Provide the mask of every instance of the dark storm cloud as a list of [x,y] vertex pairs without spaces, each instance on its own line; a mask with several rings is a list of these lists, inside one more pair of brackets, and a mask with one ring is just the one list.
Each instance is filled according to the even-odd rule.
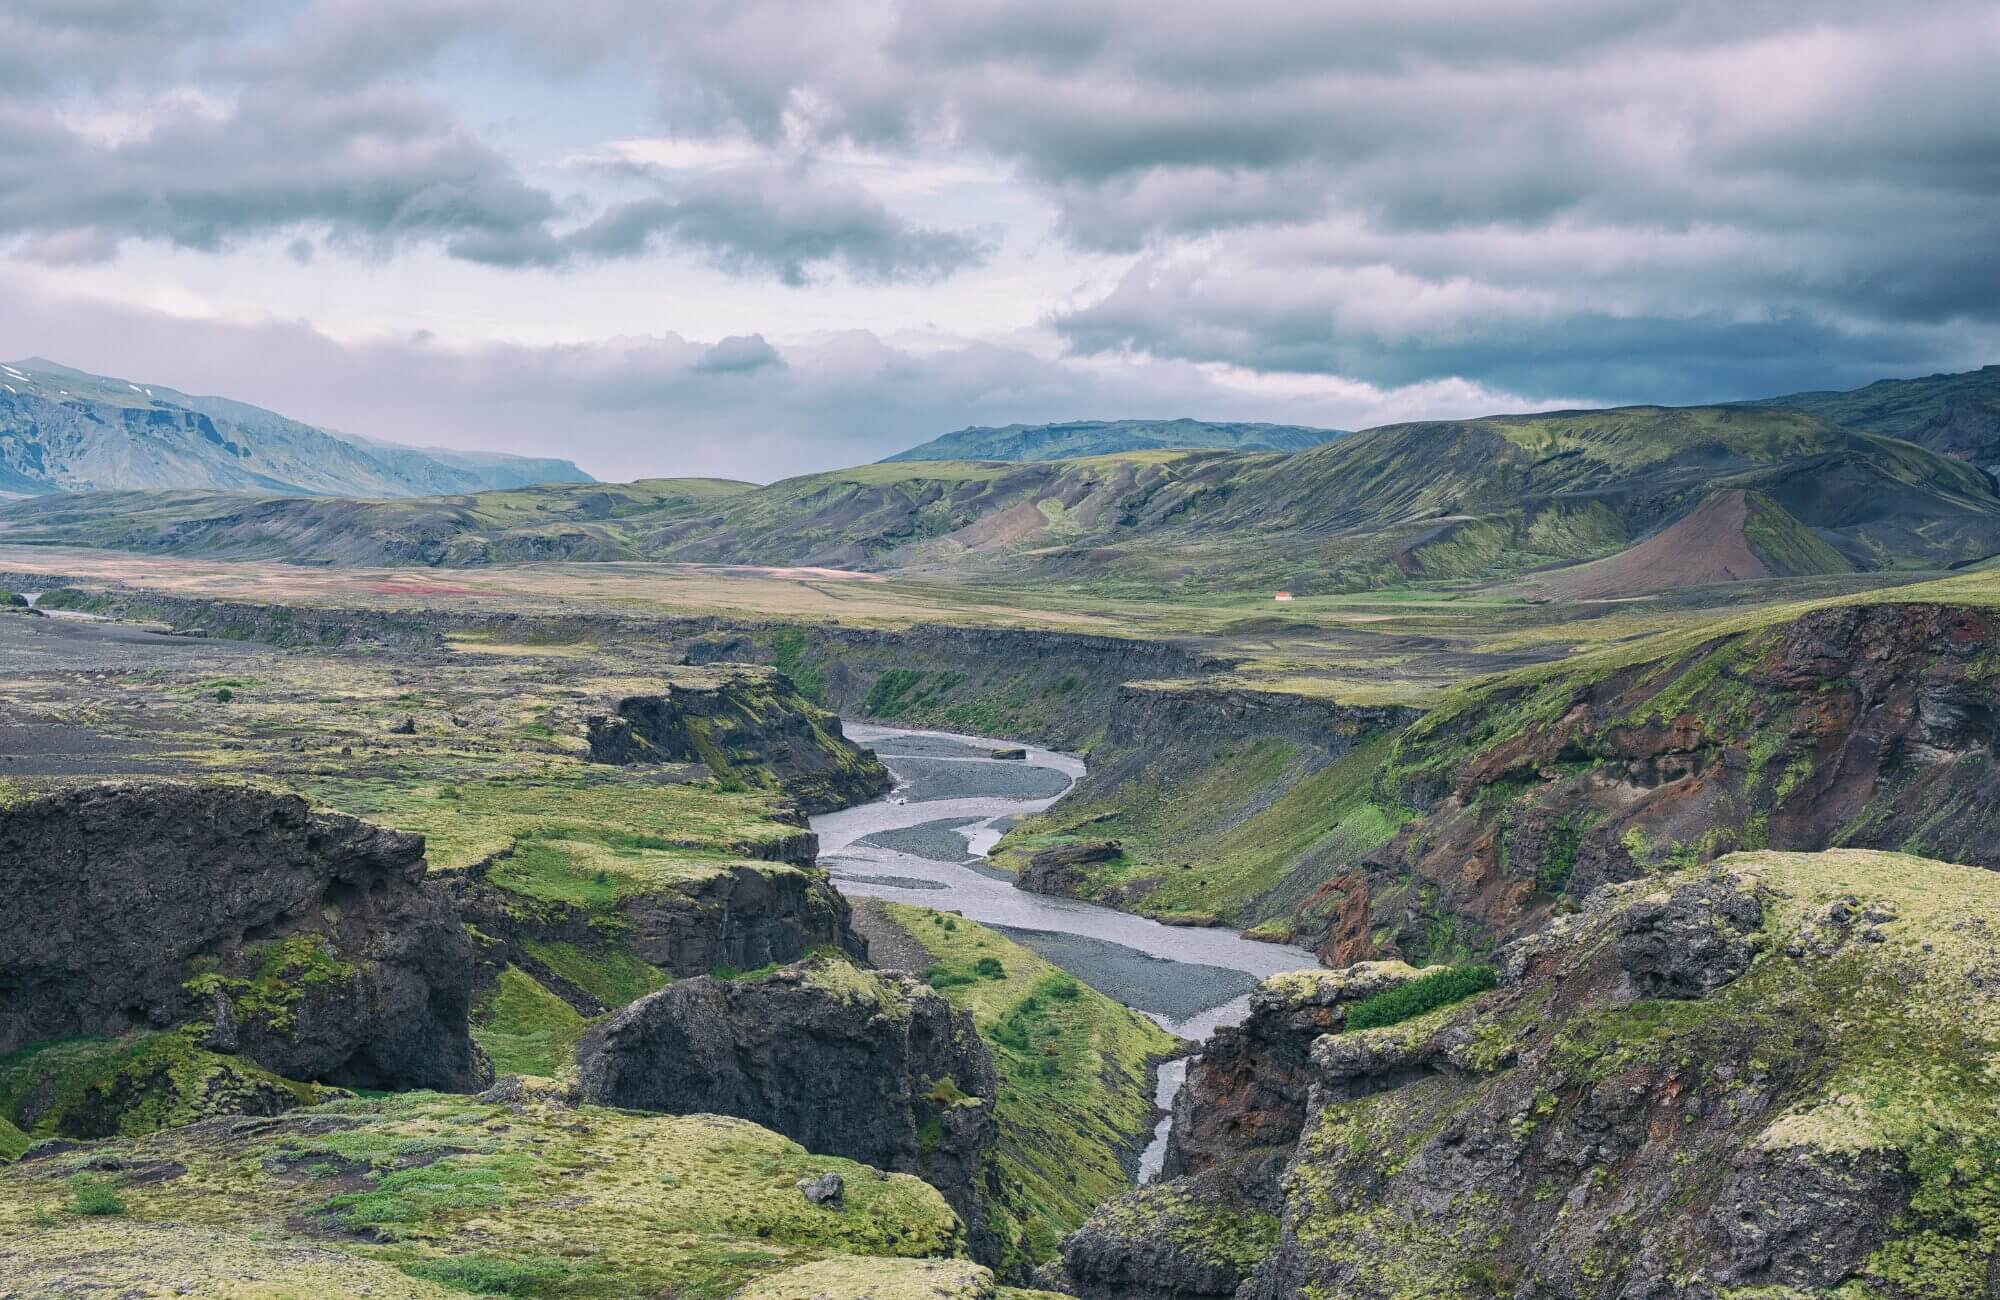
[[196,249],[219,250],[235,238],[309,225],[323,227],[335,238],[382,244],[466,232],[508,232],[531,228],[555,215],[550,197],[520,182],[508,161],[470,135],[434,103],[405,92],[377,89],[300,99],[260,86],[226,105],[194,100],[157,104],[130,137],[94,135],[47,112],[0,108],[0,229],[52,240],[66,232],[90,232],[110,244],[123,237],[153,238]]
[[[1222,387],[1196,366],[1154,360],[1131,366],[1079,366],[1005,346],[972,342],[917,351],[856,330],[776,348],[754,335],[703,343],[671,334],[569,345],[458,345],[424,335],[341,342],[297,321],[238,322],[184,319],[135,308],[51,297],[31,285],[0,296],[0,355],[43,355],[93,371],[250,401],[323,426],[406,443],[568,456],[607,480],[664,474],[710,474],[763,480],[874,460],[965,424],[1123,416],[1224,418],[1349,427],[1407,416],[1431,403],[1385,409],[1311,396],[1260,395]],[[1510,399],[1475,392],[1457,395],[1451,414],[1470,414]]]
[[898,217],[859,186],[822,180],[795,168],[756,168],[661,179],[662,195],[615,203],[588,223],[568,233],[552,234],[541,228],[471,235],[450,245],[456,256],[503,265],[554,265],[576,261],[641,257],[656,243],[692,250],[728,272],[771,276],[791,286],[807,284],[822,268],[836,267],[863,283],[935,279],[982,259],[989,249],[983,239],[968,233],[917,228]]
[[867,282],[938,278],[983,257],[987,246],[979,235],[914,227],[858,186],[824,180],[795,165],[661,179],[656,194],[590,210],[524,180],[514,161],[484,141],[414,75],[455,40],[506,35],[537,66],[575,68],[613,57],[647,7],[604,3],[565,6],[438,0],[310,6],[289,21],[289,6],[224,5],[207,0],[27,0],[0,13],[0,236],[27,258],[56,263],[107,259],[127,240],[154,240],[209,252],[249,239],[280,234],[296,249],[303,234],[381,254],[418,241],[437,243],[456,256],[491,264],[551,266],[644,256],[656,246],[687,248],[731,273],[799,284],[834,268]]
[[[1766,384],[1989,359],[2000,334],[2000,82],[2000,10],[1984,0],[1901,6],[1851,0],[1804,6],[1772,0],[1433,0],[1399,5],[1104,3],[822,5],[802,24],[785,3],[746,0],[689,10],[663,46],[664,78],[689,130],[717,120],[772,140],[808,137],[880,147],[972,149],[1013,162],[1057,205],[1060,232],[1079,247],[1148,253],[1122,285],[1056,321],[1075,346],[1355,376],[1384,384],[1449,373],[1555,393],[1630,383],[1650,394],[1706,395],[1760,364]],[[1542,264],[1517,265],[1522,239],[1539,244]],[[1368,252],[1324,247],[1363,236]],[[1641,356],[1606,355],[1607,339]]]

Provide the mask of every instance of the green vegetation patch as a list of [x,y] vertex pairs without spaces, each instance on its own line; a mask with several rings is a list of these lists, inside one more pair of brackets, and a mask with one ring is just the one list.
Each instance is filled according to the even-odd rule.
[[566,1072],[573,1063],[575,1047],[590,1025],[584,1016],[519,968],[509,964],[474,1009],[471,1035],[492,1061],[496,1074],[520,1074],[552,1077]]
[[[49,1159],[0,1167],[0,1271],[36,1295],[78,1283],[182,1275],[202,1279],[203,1294],[297,1295],[246,1285],[270,1280],[271,1247],[283,1247],[305,1276],[348,1272],[339,1260],[384,1267],[407,1282],[374,1290],[390,1297],[486,1294],[619,1300],[641,1294],[717,1300],[764,1276],[823,1260],[855,1256],[930,1258],[962,1254],[962,1226],[934,1190],[907,1175],[883,1175],[850,1161],[811,1155],[796,1144],[746,1122],[711,1116],[660,1116],[538,1101],[492,1106],[463,1097],[418,1093],[349,1102],[225,1128],[175,1129]],[[77,1174],[93,1175],[124,1209],[117,1231],[70,1208]],[[798,1192],[797,1181],[826,1172],[842,1174],[847,1190],[842,1208],[815,1206]],[[353,1278],[325,1294],[359,1294]],[[109,1157],[125,1172],[94,1173]]]
[[[129,1035],[119,1038],[75,1038],[34,1044],[0,1058],[0,1118],[12,1131],[38,1137],[97,1138],[139,1134],[187,1124],[215,1115],[273,1113],[345,1095],[342,1090],[282,1078],[243,1058],[206,1051],[197,1046],[198,1027],[162,1033]],[[5,1150],[5,1133],[0,1131],[0,1152]]]
[[1148,1142],[1156,1116],[1151,1091],[1152,1066],[1178,1046],[1178,1040],[1142,1016],[1078,982],[1034,953],[977,924],[918,907],[889,904],[888,914],[937,961],[932,970],[952,976],[935,984],[954,1005],[969,1011],[994,1057],[999,1084],[996,1105],[1003,1195],[993,1217],[1008,1256],[1001,1271],[1051,1258],[1062,1238],[1081,1224],[1098,1205],[1131,1187],[1124,1163]]
[[1453,967],[1423,975],[1416,979],[1355,1003],[1348,1009],[1344,1024],[1346,1030],[1355,1031],[1398,1024],[1496,987],[1497,975],[1492,966],[1475,965]]

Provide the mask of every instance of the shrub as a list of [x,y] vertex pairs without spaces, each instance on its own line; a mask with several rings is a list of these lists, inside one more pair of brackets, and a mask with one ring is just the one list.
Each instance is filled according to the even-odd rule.
[[421,1261],[404,1265],[403,1270],[411,1276],[462,1291],[482,1295],[527,1296],[543,1293],[570,1279],[572,1271],[561,1261],[530,1258],[524,1259],[481,1254]]
[[933,990],[941,990],[952,987],[975,983],[974,978],[941,965],[933,965],[924,972],[924,980]]
[[218,703],[230,703],[234,697],[233,691],[227,686],[217,688],[213,693],[214,700]]
[[1355,1003],[1347,1012],[1345,1030],[1354,1031],[1396,1024],[1493,988],[1497,982],[1496,972],[1489,966],[1472,965],[1451,967],[1418,978],[1398,987]]
[[90,1175],[80,1175],[70,1180],[71,1200],[69,1208],[74,1213],[86,1216],[115,1216],[125,1214],[127,1207],[108,1180]]
[[1003,963],[997,957],[987,956],[978,959],[974,965],[974,972],[978,977],[991,980],[1005,979],[1006,973]]

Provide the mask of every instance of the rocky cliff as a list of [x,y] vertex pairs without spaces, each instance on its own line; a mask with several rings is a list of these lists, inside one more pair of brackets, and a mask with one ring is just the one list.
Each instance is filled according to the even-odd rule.
[[[1501,988],[1385,1027],[1321,1034],[1310,1049],[1305,1123],[1288,1161],[1280,1232],[1243,1276],[1242,1297],[1338,1296],[1361,1300],[1511,1296],[1684,1300],[1760,1297],[1985,1297],[2000,1272],[2000,873],[1892,854],[1839,850],[1815,854],[1757,853],[1593,893],[1576,912],[1501,950]],[[1114,1201],[1065,1247],[1066,1268],[1084,1296],[1221,1295],[1227,1276],[1159,1267],[1141,1277],[1106,1262],[1201,1258],[1214,1267],[1253,1254],[1254,1230],[1200,1237],[1198,1205],[1214,1170]]]
[[1310,1052],[1316,1038],[1343,1028],[1348,1005],[1410,982],[1421,973],[1401,962],[1368,962],[1337,970],[1311,969],[1271,977],[1250,994],[1250,1012],[1242,1024],[1217,1030],[1189,1065],[1185,1084],[1175,1097],[1173,1122],[1161,1175],[1168,1179],[1291,1149],[1303,1125],[1312,1079]]
[[669,683],[661,693],[626,696],[587,720],[590,759],[617,765],[664,762],[705,764],[718,778],[751,786],[769,784],[793,797],[807,813],[827,812],[875,797],[889,789],[894,779],[872,753],[846,740],[839,718],[802,699],[788,677],[764,670],[735,668],[711,684]]
[[426,882],[422,838],[378,828],[351,817],[313,814],[302,800],[243,787],[159,783],[82,788],[27,800],[0,812],[0,961],[0,1053],[46,1039],[157,1030],[199,1021],[204,1049],[243,1057],[284,1077],[374,1088],[471,1089],[491,1075],[466,1030],[473,969],[470,943],[443,894]]
[[2000,804],[1990,796],[2000,741],[2000,621],[1984,608],[1894,603],[1820,609],[1792,620],[1641,655],[1592,656],[1465,691],[1406,731],[1377,779],[1382,798],[1422,813],[1340,882],[1340,903],[1316,937],[1322,958],[1335,965],[1373,956],[1420,958],[1471,950],[1527,932],[1600,886],[1737,849],[1851,846],[1906,850],[1976,865],[2000,868]]
[[635,1002],[594,1032],[579,1051],[579,1097],[593,1103],[672,1113],[713,1112],[740,1116],[784,1134],[816,1153],[843,1156],[887,1170],[914,1173],[938,1189],[966,1222],[974,1257],[991,1263],[998,1247],[985,1215],[993,1164],[995,1077],[992,1060],[968,1016],[919,981],[895,973],[863,971],[838,958],[816,958],[760,978],[732,980],[704,977],[687,980]]

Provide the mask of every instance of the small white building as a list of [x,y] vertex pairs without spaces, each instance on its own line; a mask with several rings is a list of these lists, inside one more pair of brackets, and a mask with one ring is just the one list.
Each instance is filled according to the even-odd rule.
[[1288,591],[1281,590],[1274,593],[1274,600],[1278,602],[1289,602],[1294,599],[1293,594]]

